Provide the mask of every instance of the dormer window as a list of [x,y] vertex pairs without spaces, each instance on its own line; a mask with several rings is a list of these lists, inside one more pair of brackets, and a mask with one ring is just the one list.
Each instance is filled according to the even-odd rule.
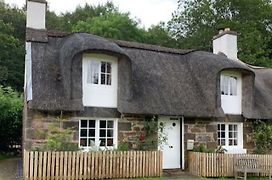
[[242,110],[241,106],[242,92],[242,80],[241,75],[239,72],[227,71],[223,71],[220,76],[220,84],[221,102],[221,106],[225,114],[241,114]]
[[111,71],[112,67],[111,62],[102,61],[94,60],[93,61],[89,61],[87,80],[87,83],[94,84],[107,85],[111,85]]
[[103,54],[98,54],[90,53],[83,55],[82,66],[82,75],[83,101],[83,105],[87,107],[96,107],[117,108],[117,97],[118,71],[117,73],[118,67],[118,60],[116,57]]

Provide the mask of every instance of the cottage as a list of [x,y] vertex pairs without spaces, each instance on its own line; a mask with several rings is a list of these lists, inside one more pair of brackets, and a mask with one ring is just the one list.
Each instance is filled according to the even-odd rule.
[[240,61],[237,57],[237,34],[226,28],[213,38],[214,53],[192,50],[182,50],[124,41],[111,40],[85,33],[61,33],[47,30],[45,26],[46,0],[28,0],[27,4],[25,98],[23,132],[23,144],[25,149],[40,147],[44,142],[44,137],[36,133],[37,130],[44,131],[62,114],[64,119],[59,123],[62,128],[73,127],[73,142],[83,149],[87,149],[93,146],[110,149],[117,148],[118,144],[125,143],[129,144],[131,149],[138,149],[135,141],[144,131],[144,122],[146,117],[157,116],[159,125],[163,125],[163,129],[167,142],[159,147],[164,153],[163,168],[185,168],[187,149],[191,149],[192,142],[195,147],[201,144],[212,150],[222,145],[229,153],[244,153],[251,152],[253,148],[252,135],[252,122],[257,119],[272,119],[272,69],[250,66]]

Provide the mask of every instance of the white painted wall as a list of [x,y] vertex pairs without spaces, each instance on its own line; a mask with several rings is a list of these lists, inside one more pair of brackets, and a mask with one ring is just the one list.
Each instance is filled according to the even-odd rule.
[[214,40],[213,41],[213,52],[214,54],[218,54],[220,52],[224,53],[228,58],[233,59],[237,59],[237,36],[232,34],[226,34]]
[[32,100],[32,58],[31,53],[32,55],[31,50],[31,42],[26,42],[25,45],[25,49],[26,53],[25,58],[25,82],[24,87],[26,98],[27,101]]
[[221,106],[225,114],[232,114],[237,115],[242,114],[242,77],[240,73],[236,72],[226,71],[224,71],[220,74],[224,75],[228,75],[237,77],[237,95],[235,96],[221,95]]
[[[83,88],[83,105],[89,107],[103,107],[116,108],[117,106],[117,99],[118,77],[118,59],[115,57],[99,54],[83,54],[82,71],[83,75],[82,73],[83,78],[82,82]],[[111,85],[105,85],[93,84],[87,83],[87,79],[88,65],[90,62],[95,60],[104,61],[113,63],[112,64],[112,81]]]
[[46,7],[46,3],[42,3],[30,1],[27,1],[27,11],[26,26],[27,28],[40,29],[45,29],[45,23]]

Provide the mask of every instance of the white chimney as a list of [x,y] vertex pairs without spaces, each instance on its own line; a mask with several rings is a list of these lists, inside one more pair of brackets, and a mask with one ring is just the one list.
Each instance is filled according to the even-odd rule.
[[237,60],[237,51],[238,53],[237,46],[237,33],[233,31],[230,31],[230,28],[225,28],[224,30],[220,30],[218,35],[214,36],[213,39],[213,53],[215,54],[224,53],[228,58]]
[[47,2],[44,0],[27,0],[27,9],[26,26],[27,28],[38,29],[45,29],[45,18],[46,14]]

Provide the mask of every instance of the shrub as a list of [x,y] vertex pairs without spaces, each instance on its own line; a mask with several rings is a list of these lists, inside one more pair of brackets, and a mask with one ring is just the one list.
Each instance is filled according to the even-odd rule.
[[270,122],[266,122],[259,120],[258,120],[254,122],[253,129],[253,137],[255,145],[255,153],[261,154],[270,153],[272,150],[272,123]]
[[22,130],[22,120],[23,100],[22,95],[12,89],[12,88],[8,87],[4,87],[0,85],[0,137],[1,141],[0,146],[0,151],[5,152],[9,152],[12,148],[9,146],[15,144],[13,145],[21,144]]

